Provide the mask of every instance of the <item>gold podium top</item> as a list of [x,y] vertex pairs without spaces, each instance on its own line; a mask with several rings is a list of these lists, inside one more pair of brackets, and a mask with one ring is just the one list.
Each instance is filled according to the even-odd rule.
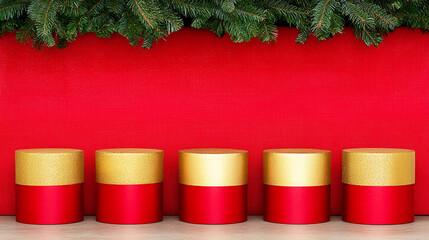
[[188,149],[179,151],[179,182],[182,184],[198,186],[234,186],[247,184],[247,174],[248,168],[247,164],[248,160],[248,152],[243,150],[207,148],[205,149]]
[[119,148],[117,149],[109,149],[97,150],[95,154],[96,160],[96,182],[106,184],[128,185],[141,184],[149,184],[163,182],[163,151],[155,149],[127,148]]
[[73,149],[51,148],[44,148],[40,149],[31,149],[15,150],[15,184],[34,186],[47,186],[70,185],[84,182],[84,154],[82,150]]
[[342,182],[346,184],[369,186],[388,186],[409,185],[415,183],[415,151],[406,149],[374,148],[358,148],[356,149],[347,149],[343,150],[342,167]]
[[329,185],[331,180],[331,151],[312,149],[271,149],[263,151],[263,178],[264,184],[279,186],[318,186]]

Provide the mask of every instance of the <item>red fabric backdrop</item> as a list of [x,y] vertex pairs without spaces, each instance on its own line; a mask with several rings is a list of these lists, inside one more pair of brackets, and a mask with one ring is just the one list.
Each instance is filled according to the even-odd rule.
[[186,29],[172,35],[149,50],[131,47],[124,38],[117,36],[107,39],[100,39],[91,34],[81,36],[65,50],[52,49],[37,51],[16,42],[13,34],[5,35],[0,44],[0,214],[14,214],[14,150],[23,148],[60,147],[76,148],[85,150],[85,213],[93,215],[95,210],[94,150],[105,148],[128,147],[158,148],[165,150],[165,214],[178,214],[178,201],[177,166],[179,149],[202,147],[223,147],[249,150],[249,179],[248,206],[250,214],[262,214],[262,150],[272,148],[293,148],[298,147],[328,149],[332,151],[332,214],[341,214],[341,149],[356,147],[395,147],[415,149],[417,162],[416,187],[416,214],[429,214],[429,76],[429,36],[403,29],[397,30],[387,38],[379,48],[369,47],[355,40],[351,30],[328,41],[319,42],[312,38],[306,45],[295,44],[296,30],[281,27],[277,43],[263,44],[256,41],[236,45],[226,38],[221,39],[206,31]]

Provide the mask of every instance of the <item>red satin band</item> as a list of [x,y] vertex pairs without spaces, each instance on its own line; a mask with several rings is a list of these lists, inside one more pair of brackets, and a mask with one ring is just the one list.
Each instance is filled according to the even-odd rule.
[[264,184],[264,220],[269,222],[295,224],[306,224],[326,222],[330,220],[330,185],[321,186],[299,187],[289,187],[268,185]]
[[78,222],[84,220],[83,211],[83,184],[79,184],[55,186],[34,186],[20,185],[16,184],[16,222],[35,224],[60,224]]
[[363,186],[343,184],[343,221],[354,223],[369,224],[397,224],[413,222],[414,220],[414,184],[401,186]]
[[203,224],[223,224],[243,222],[247,220],[247,185],[217,187],[195,186],[180,184],[179,209],[180,213],[179,219],[185,222]]
[[163,183],[128,185],[117,185],[97,183],[97,209],[96,220],[100,222],[122,224],[136,224],[157,222],[163,220]]

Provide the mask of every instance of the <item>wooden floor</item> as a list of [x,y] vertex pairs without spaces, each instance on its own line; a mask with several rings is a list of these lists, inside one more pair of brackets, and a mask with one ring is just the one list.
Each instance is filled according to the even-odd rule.
[[166,216],[163,222],[141,225],[119,225],[98,223],[93,216],[86,217],[84,222],[61,225],[33,225],[16,223],[14,216],[0,216],[0,240],[7,240],[42,240],[97,239],[134,240],[178,239],[213,240],[222,239],[235,240],[240,239],[253,240],[287,239],[294,240],[304,240],[309,239],[313,240],[324,239],[334,240],[349,239],[377,240],[392,239],[413,239],[429,240],[429,216],[416,217],[416,223],[397,225],[363,225],[346,223],[341,221],[340,217],[333,217],[329,223],[306,225],[287,225],[264,222],[260,216],[249,216],[249,220],[244,223],[224,225],[197,225],[180,222],[176,216]]

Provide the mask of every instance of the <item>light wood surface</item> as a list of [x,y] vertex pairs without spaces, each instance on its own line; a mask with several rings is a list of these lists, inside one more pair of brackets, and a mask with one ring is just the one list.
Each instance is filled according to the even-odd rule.
[[240,239],[253,240],[287,239],[294,240],[317,240],[321,239],[338,240],[345,239],[349,240],[360,239],[368,240],[417,239],[425,240],[429,239],[429,216],[422,216],[416,217],[416,223],[397,225],[361,225],[342,222],[340,217],[332,217],[331,221],[327,223],[308,225],[289,225],[264,222],[261,216],[249,216],[249,220],[244,223],[224,225],[199,225],[180,222],[176,216],[166,216],[162,222],[142,225],[123,225],[105,224],[96,222],[94,216],[87,216],[83,222],[63,225],[34,225],[15,223],[15,216],[0,216],[0,240],[46,240],[57,239],[62,240],[89,239],[93,240],[100,239],[131,240],[148,240],[165,239],[172,240],[176,239],[197,240],[236,240]]

